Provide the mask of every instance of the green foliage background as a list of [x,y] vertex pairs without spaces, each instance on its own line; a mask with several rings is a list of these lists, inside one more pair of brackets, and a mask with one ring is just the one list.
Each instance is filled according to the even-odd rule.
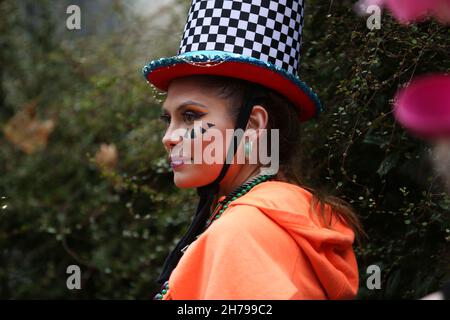
[[[166,255],[186,229],[196,203],[196,190],[179,190],[174,187],[161,142],[163,128],[156,118],[163,98],[148,85],[141,75],[141,67],[153,58],[176,54],[190,1],[177,0],[149,18],[130,14],[124,1],[109,2],[113,23],[105,23],[105,15],[89,16],[90,11],[80,3],[82,14],[87,14],[81,31],[65,30],[65,7],[50,1],[5,1],[0,2],[0,82],[0,128],[4,128],[10,119],[33,99],[37,99],[37,116],[41,119],[55,118],[56,126],[43,150],[27,155],[0,133],[0,216],[0,298],[125,299],[151,299],[156,286],[154,282]],[[391,113],[392,98],[399,87],[418,74],[449,71],[450,29],[432,21],[403,27],[384,13],[381,30],[367,30],[365,18],[358,17],[352,10],[353,1],[330,1],[308,0],[300,76],[317,91],[327,111],[318,120],[305,123],[303,137],[304,161],[298,164],[305,169],[307,182],[350,201],[361,218],[370,238],[357,252],[361,278],[359,299],[418,298],[440,287],[449,276],[450,202],[429,163],[429,146],[409,135],[396,124]],[[102,170],[95,164],[94,155],[102,143],[116,144],[119,157],[118,166],[113,172]],[[67,290],[66,285],[66,267],[73,263],[82,268],[82,290]],[[381,290],[366,290],[366,267],[372,264],[380,265],[382,273]]]

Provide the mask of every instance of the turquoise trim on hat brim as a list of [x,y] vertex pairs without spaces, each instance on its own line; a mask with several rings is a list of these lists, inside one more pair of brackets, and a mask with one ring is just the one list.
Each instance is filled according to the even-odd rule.
[[[171,79],[177,78],[176,72],[169,70],[177,65],[182,64],[189,64],[202,63],[197,67],[203,68],[217,64],[220,64],[228,62],[239,62],[258,66],[276,73],[282,76],[294,84],[304,93],[305,93],[314,105],[316,110],[314,114],[314,118],[324,111],[324,109],[316,93],[300,79],[300,78],[269,62],[265,62],[255,58],[238,54],[220,51],[197,51],[185,53],[177,56],[161,58],[150,62],[145,66],[143,67],[142,71],[145,78],[159,89],[163,91],[167,91],[167,88],[159,86],[149,80],[148,76],[153,72],[162,68],[166,67],[168,72],[172,72],[175,74]],[[297,105],[299,105],[294,101],[290,101]],[[208,61],[211,65],[207,65]]]

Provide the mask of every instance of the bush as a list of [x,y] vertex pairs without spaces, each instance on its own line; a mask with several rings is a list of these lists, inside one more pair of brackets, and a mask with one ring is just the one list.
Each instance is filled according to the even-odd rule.
[[[186,229],[196,205],[196,190],[179,190],[174,187],[161,142],[163,129],[157,119],[162,98],[148,86],[141,74],[141,67],[154,57],[173,55],[177,50],[190,1],[180,0],[177,5],[165,10],[166,23],[136,16],[120,5],[113,8],[110,22],[82,32],[61,29],[61,17],[65,17],[65,6],[52,7],[49,1],[5,1],[0,4],[1,21],[0,120],[0,249],[0,298],[101,298],[150,299],[157,288],[155,281],[166,255]],[[308,3],[300,74],[303,80],[315,88],[327,110],[319,119],[305,124],[303,133],[304,159],[299,165],[305,168],[308,183],[340,196],[352,203],[359,214],[370,237],[364,247],[357,250],[361,279],[359,298],[418,298],[438,288],[448,273],[450,230],[448,212],[450,204],[428,162],[428,145],[409,136],[395,123],[391,114],[391,100],[398,87],[417,74],[450,70],[445,58],[450,49],[448,29],[432,21],[408,27],[399,25],[385,14],[381,30],[369,31],[365,26],[365,20],[355,15],[350,1],[328,4],[315,0]],[[367,265],[378,264],[382,271],[382,290],[367,290],[365,284]],[[80,265],[82,272],[82,290],[66,290],[66,267],[72,264]]]

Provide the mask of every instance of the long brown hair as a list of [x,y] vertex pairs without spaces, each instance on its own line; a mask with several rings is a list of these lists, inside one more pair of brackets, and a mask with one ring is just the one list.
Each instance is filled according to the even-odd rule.
[[[301,131],[301,124],[298,118],[298,112],[291,102],[276,92],[268,88],[261,86],[257,96],[262,98],[258,104],[262,105],[266,110],[269,116],[267,129],[278,129],[280,142],[279,147],[279,170],[275,179],[281,181],[295,184],[311,192],[313,201],[312,200],[311,210],[320,217],[325,226],[331,228],[331,220],[326,222],[325,207],[327,203],[331,208],[332,215],[344,221],[354,232],[358,245],[362,246],[362,240],[368,237],[367,236],[354,210],[351,205],[342,199],[306,185],[302,173],[302,164]],[[249,82],[240,79],[227,77],[208,75],[196,75],[191,77],[201,81],[201,85],[216,92],[219,97],[226,99],[230,102],[230,115],[236,120],[239,108],[241,107],[246,92],[249,88]],[[270,141],[270,136],[268,136],[268,141]],[[319,208],[318,213],[315,208]]]

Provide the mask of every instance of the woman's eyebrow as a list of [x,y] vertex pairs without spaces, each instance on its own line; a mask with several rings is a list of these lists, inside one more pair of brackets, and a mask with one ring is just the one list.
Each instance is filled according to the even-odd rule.
[[[186,106],[192,105],[196,105],[202,107],[206,109],[208,109],[209,108],[205,105],[198,102],[192,101],[193,100],[190,100],[186,101],[177,106],[177,109],[176,107],[175,112],[182,108]],[[162,110],[163,111],[168,112],[168,110],[167,109],[163,107]]]

